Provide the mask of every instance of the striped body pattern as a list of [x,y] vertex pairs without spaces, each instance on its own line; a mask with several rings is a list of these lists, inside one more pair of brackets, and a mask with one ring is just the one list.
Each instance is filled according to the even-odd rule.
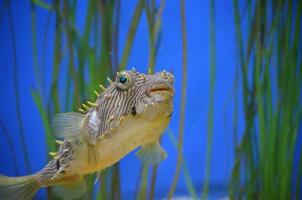
[[66,172],[65,168],[66,169],[68,169],[69,164],[71,164],[74,159],[74,154],[72,144],[68,141],[67,140],[61,145],[60,146],[58,152],[54,158],[54,159],[49,162],[42,171],[38,173],[42,183],[46,184],[52,180],[53,180],[60,176],[64,176]]
[[[158,74],[150,75],[140,74],[134,70],[126,72],[121,72],[117,74],[117,81],[110,84],[108,89],[107,89],[100,95],[96,101],[97,106],[90,109],[88,113],[87,124],[91,133],[97,133],[96,137],[100,137],[104,134],[110,133],[110,130],[114,127],[118,126],[118,123],[122,116],[126,116],[132,112],[137,112],[138,106],[143,104],[146,105],[152,103],[150,98],[148,98],[148,91],[154,87],[154,88],[159,86],[165,88],[170,88],[173,83],[173,78],[171,74],[168,75],[168,72],[163,72]],[[124,87],[118,83],[118,79],[124,75],[130,77],[131,81],[129,81],[128,85]],[[167,81],[163,82],[163,77],[165,77]]]
[[[159,143],[159,138],[169,123],[173,108],[173,102],[174,90],[173,86],[174,78],[171,73],[164,71],[153,74],[142,74],[133,69],[117,73],[115,81],[108,80],[110,84],[106,88],[101,85],[102,93],[95,92],[97,96],[96,102],[87,102],[89,106],[83,104],[84,110],[80,108],[81,113],[73,112],[56,114],[53,120],[53,128],[55,136],[64,140],[56,142],[60,145],[57,152],[51,152],[53,159],[40,171],[24,178],[0,177],[0,197],[9,198],[11,195],[18,196],[26,194],[26,186],[30,186],[31,190],[29,195],[27,195],[29,200],[40,187],[54,186],[55,192],[64,199],[72,199],[80,197],[86,190],[86,185],[83,179],[84,175],[100,171],[112,165],[117,162],[130,152],[138,147],[142,147],[137,152],[137,156],[144,162],[151,164],[158,164],[168,156]],[[16,187],[20,194],[16,193]]]

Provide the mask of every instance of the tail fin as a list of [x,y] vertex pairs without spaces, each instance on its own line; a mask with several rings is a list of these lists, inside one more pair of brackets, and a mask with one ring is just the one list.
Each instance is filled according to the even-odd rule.
[[32,199],[35,194],[41,186],[40,185],[35,178],[35,175],[26,176],[20,177],[9,177],[1,175],[0,176],[0,199],[4,199],[15,200],[19,199],[28,200]]

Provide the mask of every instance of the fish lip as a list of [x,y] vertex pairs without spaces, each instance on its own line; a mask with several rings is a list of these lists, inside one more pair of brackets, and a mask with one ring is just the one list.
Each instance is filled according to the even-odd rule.
[[153,93],[166,93],[171,95],[172,97],[174,94],[174,88],[170,86],[166,85],[158,85],[154,86],[150,88],[147,90],[147,94],[150,95]]

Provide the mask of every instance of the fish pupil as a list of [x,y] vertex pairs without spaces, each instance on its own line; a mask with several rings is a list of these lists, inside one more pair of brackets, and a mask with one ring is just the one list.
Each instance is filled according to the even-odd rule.
[[127,77],[122,75],[121,77],[120,75],[119,82],[123,84],[127,82],[128,78],[127,80]]

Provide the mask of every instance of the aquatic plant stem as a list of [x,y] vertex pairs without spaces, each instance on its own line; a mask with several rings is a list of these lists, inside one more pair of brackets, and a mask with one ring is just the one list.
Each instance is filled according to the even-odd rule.
[[208,195],[209,185],[211,164],[212,150],[213,127],[214,123],[214,107],[215,97],[214,99],[215,91],[215,82],[216,60],[215,56],[216,52],[215,47],[216,44],[215,39],[215,2],[216,1],[212,0],[210,2],[210,85],[209,104],[208,117],[207,138],[207,148],[206,159],[205,178],[201,196],[204,200],[208,199]]
[[[149,35],[148,33],[149,43],[148,68],[147,71],[151,70],[150,71],[150,73],[154,73],[157,51],[158,49],[156,48],[159,43],[160,43],[158,35],[161,27],[161,20],[163,9],[165,4],[165,0],[161,0],[158,11],[157,10],[155,6],[155,0],[150,0],[152,1],[146,1],[145,6],[145,11],[148,25]],[[139,191],[137,196],[142,197],[147,198],[147,191],[149,170],[149,166],[146,165],[148,164],[142,164],[144,165],[140,175],[141,177],[140,186],[138,191]],[[157,172],[157,165],[153,166],[152,165],[151,179],[149,193],[149,199],[153,199],[154,197],[156,180]]]
[[59,91],[58,84],[59,78],[60,64],[62,57],[61,53],[62,41],[62,37],[61,33],[63,29],[62,26],[62,21],[60,13],[60,2],[57,0],[54,1],[54,6],[56,13],[55,23],[56,29],[55,33],[54,52],[54,58],[52,76],[51,87],[50,92],[51,90],[51,94],[49,98],[48,107],[48,114],[54,113],[50,111],[52,110],[52,107],[55,113],[56,113],[60,112],[60,108]]
[[56,149],[56,145],[54,141],[54,135],[52,134],[51,123],[50,125],[50,120],[47,114],[46,108],[43,107],[42,98],[38,91],[32,90],[31,91],[31,95],[37,107],[40,114],[40,116],[42,120],[45,131],[46,142],[48,150],[49,151],[55,151]]
[[113,168],[112,171],[112,178],[111,185],[112,183],[111,190],[112,190],[111,195],[111,199],[113,200],[117,200],[121,199],[121,195],[120,182],[120,166],[118,162],[117,164],[116,164],[111,168]]
[[72,33],[72,29],[71,27],[75,25],[73,23],[72,25],[72,20],[68,19],[73,15],[70,13],[70,9],[66,0],[64,0],[63,14],[62,16],[64,20],[65,23],[64,30],[66,33],[68,52],[69,57],[68,60],[68,73],[66,76],[67,83],[66,86],[67,96],[65,104],[67,110],[67,108],[69,104],[69,100],[70,96],[68,92],[70,88],[71,81],[71,77],[73,78],[74,90],[74,96],[73,105],[80,105],[80,98],[81,100],[79,93],[79,85],[77,80],[76,82],[77,76],[77,72],[75,68],[74,57],[74,52],[72,44],[74,43],[74,38]]
[[[159,37],[158,37],[161,26],[161,22],[162,14],[164,8],[165,2],[165,0],[160,0],[160,4],[158,9],[156,9],[155,0],[150,0],[152,1],[147,1],[145,4],[145,11],[147,19],[149,34],[149,46],[148,67],[148,71],[150,70],[151,73],[154,73],[155,67],[156,58],[158,47],[160,43]],[[150,167],[152,168],[151,175],[151,181],[149,185],[150,189],[149,190],[149,199],[153,199],[154,198],[156,179],[158,166],[157,165]],[[141,184],[141,191],[145,192],[144,196],[147,198],[147,184],[149,172],[149,170],[142,174]],[[149,167],[145,166],[144,165],[144,169],[149,169]]]
[[[293,165],[297,134],[302,120],[300,114],[302,108],[301,99],[301,51],[298,47],[299,42],[298,35],[301,35],[301,2],[296,2],[295,6],[293,2],[283,1],[278,1],[270,3],[263,1],[256,1],[255,4],[248,0],[248,17],[246,21],[240,16],[240,8],[238,0],[234,0],[235,21],[239,52],[243,85],[243,95],[245,116],[245,125],[244,134],[241,143],[236,149],[236,156],[235,165],[233,170],[231,188],[230,194],[232,199],[291,199],[294,195],[293,184],[295,179],[293,172],[295,168],[301,168],[300,162],[297,167]],[[243,40],[243,34],[241,29],[245,30],[246,23],[247,22],[247,34],[246,51]],[[243,19],[243,24],[239,21]],[[301,152],[297,152],[299,156]]]
[[185,113],[186,105],[187,83],[187,43],[186,22],[185,1],[186,0],[181,0],[181,10],[180,8],[181,14],[181,22],[182,44],[182,76],[181,97],[181,101],[180,114],[179,123],[178,142],[178,146],[177,159],[175,175],[174,175],[172,183],[168,194],[168,200],[171,200],[176,189],[177,183],[179,178],[180,172],[183,156],[183,135],[184,129]]
[[33,58],[33,65],[35,77],[36,82],[38,90],[41,94],[42,90],[42,77],[43,77],[41,72],[41,68],[39,68],[38,59],[37,43],[36,38],[37,40],[36,29],[36,13],[34,5],[32,1],[30,2],[31,18],[31,24],[32,40]]
[[7,143],[12,156],[14,171],[15,171],[15,175],[18,176],[19,174],[17,163],[17,155],[16,155],[13,143],[9,135],[10,135],[7,129],[1,119],[0,120],[0,127]]
[[119,67],[118,64],[118,60],[119,40],[119,34],[120,16],[121,4],[120,0],[116,0],[116,8],[114,24],[114,28],[113,33],[114,31],[113,40],[113,53],[114,51],[113,58],[113,70],[116,71],[117,71]]
[[[191,198],[195,200],[199,199],[196,197],[198,196],[196,191],[188,169],[185,158],[183,156],[182,165],[182,166],[184,174],[185,182],[187,186],[188,191],[190,195]],[[167,134],[173,146],[177,149],[177,140],[174,134],[170,128],[167,129]]]
[[121,60],[120,63],[119,70],[121,70],[125,69],[128,59],[129,58],[132,46],[135,36],[139,21],[140,21],[141,15],[144,7],[145,1],[146,0],[139,0],[139,2],[138,2],[133,15],[132,18],[128,33],[125,46],[124,47]]
[[[255,88],[253,85],[249,90],[248,83],[249,82],[248,77],[247,63],[248,58],[244,58],[250,56],[250,51],[252,43],[253,36],[249,37],[250,39],[248,46],[247,55],[245,55],[242,32],[240,28],[241,24],[241,18],[239,10],[239,4],[238,0],[233,0],[234,9],[235,27],[236,33],[236,37],[238,41],[236,46],[239,56],[239,65],[238,70],[240,70],[242,78],[241,79],[242,83],[243,103],[245,115],[246,124],[243,133],[243,137],[241,142],[237,148],[236,146],[236,156],[235,163],[233,168],[231,184],[230,189],[230,195],[232,199],[243,199],[243,189],[238,194],[236,191],[240,186],[241,182],[240,177],[241,176],[240,172],[242,165],[241,166],[244,156],[247,156],[246,165],[253,166],[254,161],[253,160],[252,153],[249,148],[252,146],[251,135],[251,128],[254,122],[255,114],[255,101],[254,94],[251,99],[248,94],[252,94],[255,92]],[[239,76],[239,73],[236,74]],[[254,73],[252,76],[254,77]],[[247,10],[250,11],[250,9]]]
[[147,189],[148,177],[149,165],[145,164],[142,164],[141,169],[140,178],[141,176],[140,180],[140,184],[139,189],[137,193],[136,199],[139,200],[143,199],[147,199]]
[[155,189],[156,180],[158,167],[157,165],[156,165],[152,167],[151,180],[150,187],[149,196],[149,200],[153,200],[154,199]]
[[26,145],[25,135],[23,125],[21,113],[20,103],[19,90],[18,71],[17,60],[16,39],[13,21],[11,13],[10,2],[7,0],[6,3],[7,3],[8,13],[9,27],[11,32],[12,40],[13,58],[13,62],[14,86],[15,100],[17,119],[19,129],[21,144],[24,155],[25,163],[27,171],[27,173],[31,173],[31,169],[30,164],[29,157]]

